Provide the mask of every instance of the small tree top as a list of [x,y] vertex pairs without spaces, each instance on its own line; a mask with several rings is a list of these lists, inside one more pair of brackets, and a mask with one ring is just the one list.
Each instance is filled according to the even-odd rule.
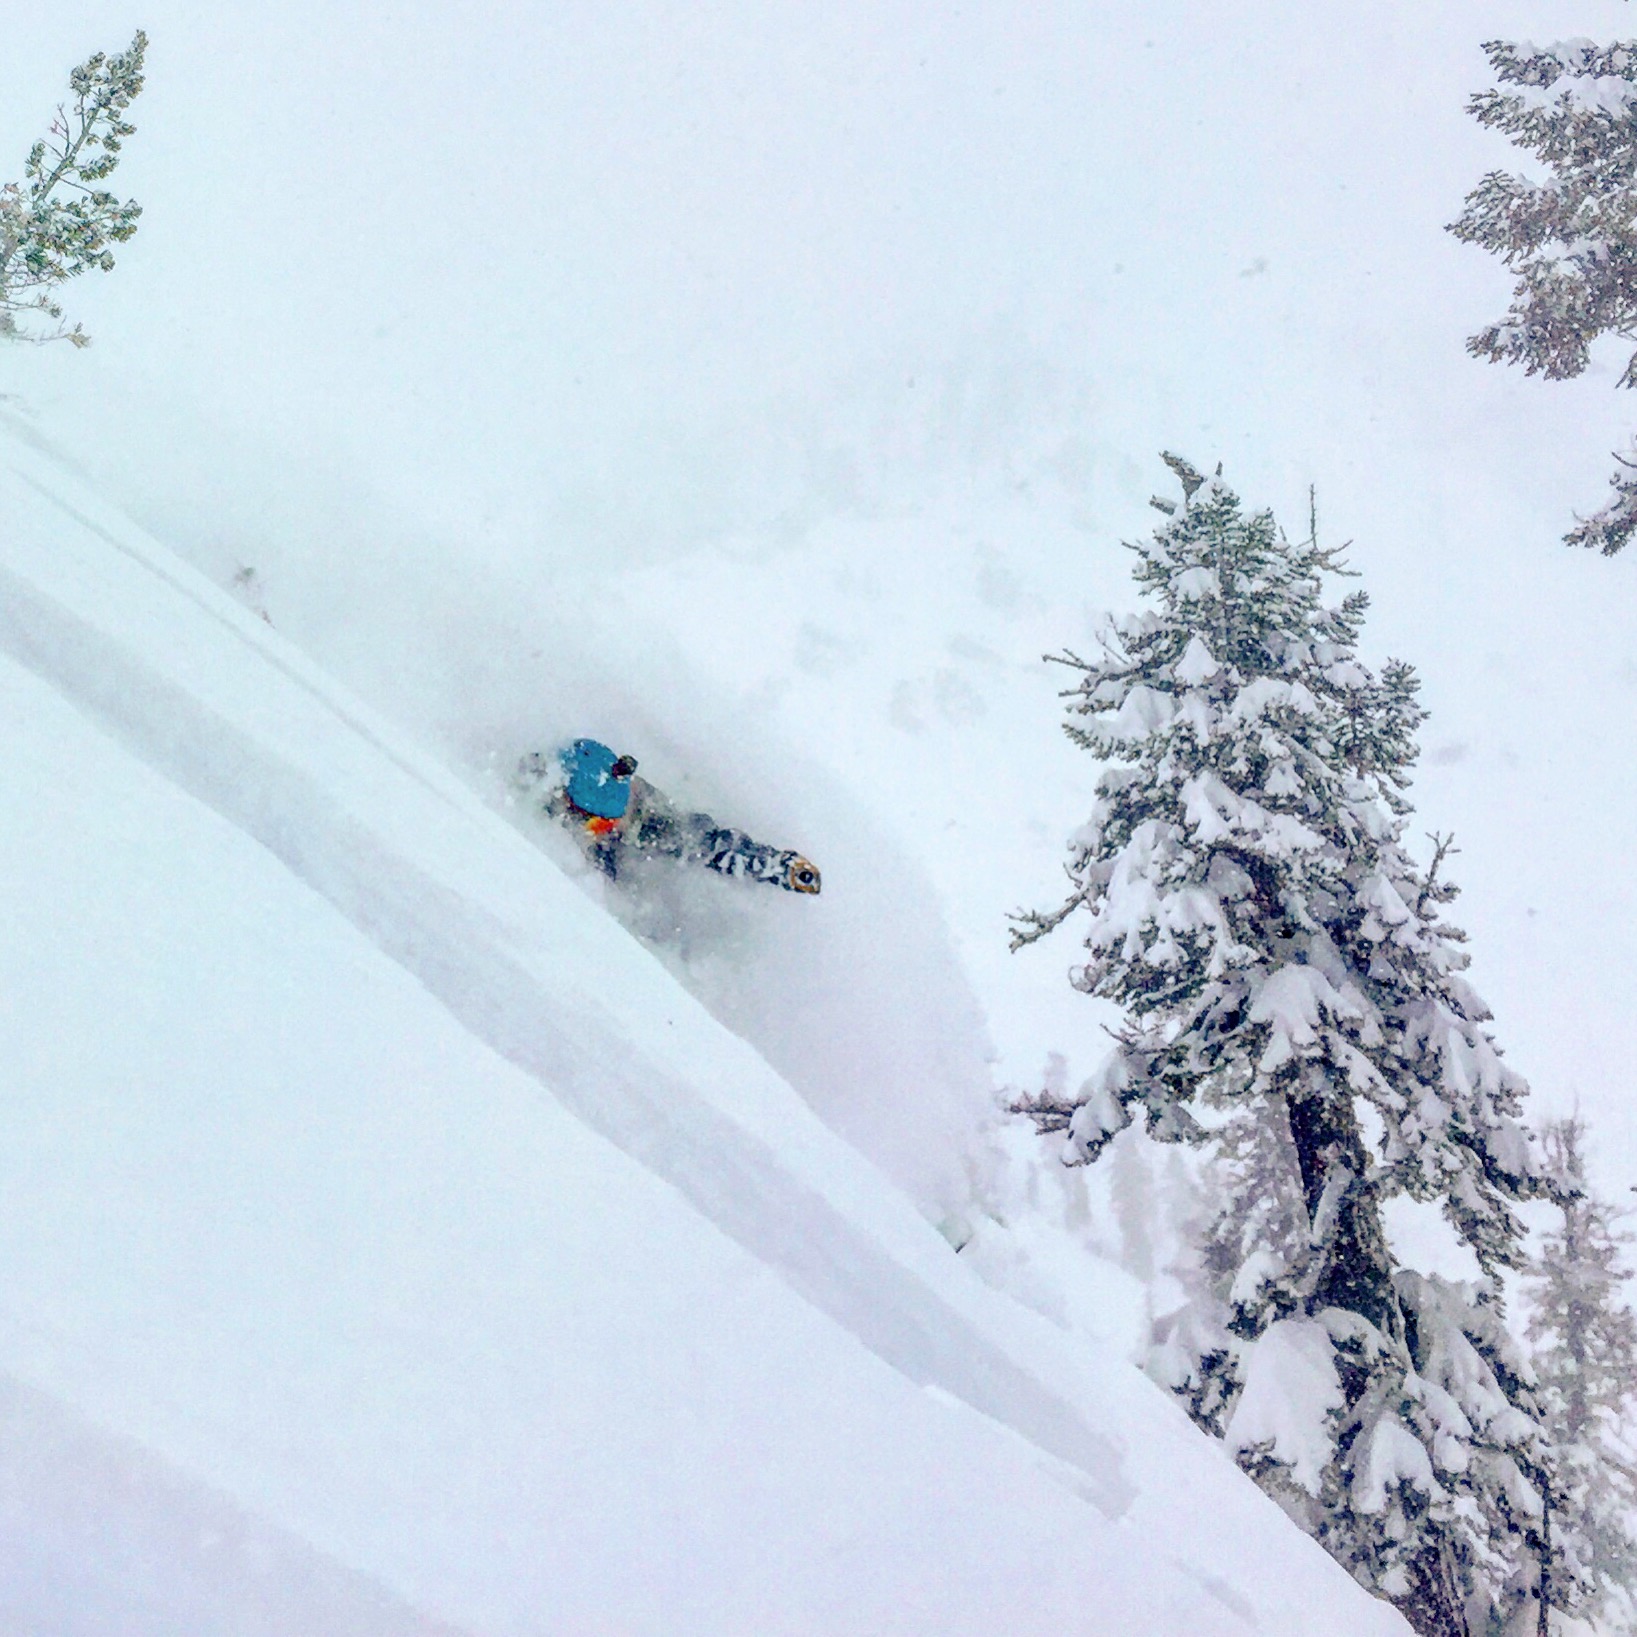
[[24,183],[0,187],[0,335],[33,340],[67,339],[81,347],[90,340],[80,327],[32,332],[24,327],[29,315],[40,314],[55,322],[63,315],[51,292],[89,269],[111,270],[115,262],[110,246],[128,240],[136,231],[141,205],[118,198],[102,186],[119,162],[123,141],[136,130],[124,115],[142,89],[147,36],[138,30],[129,49],[112,57],[99,51],[71,72],[72,105],[59,105],[47,136],[34,144],[24,165]]

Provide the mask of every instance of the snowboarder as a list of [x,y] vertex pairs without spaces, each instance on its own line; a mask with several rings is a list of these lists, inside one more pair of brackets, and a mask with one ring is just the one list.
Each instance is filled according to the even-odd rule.
[[817,895],[822,887],[819,870],[801,854],[754,841],[744,833],[718,824],[708,813],[681,813],[650,783],[635,776],[637,761],[593,739],[576,739],[552,757],[537,752],[525,757],[518,770],[518,783],[547,815],[559,821],[575,835],[589,859],[607,876],[616,880],[629,853],[650,854],[702,865],[726,876],[743,876],[800,894]]

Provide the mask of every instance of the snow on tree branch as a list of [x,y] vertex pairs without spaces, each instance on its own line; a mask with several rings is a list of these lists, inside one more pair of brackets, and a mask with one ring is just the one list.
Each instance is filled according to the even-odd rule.
[[[71,72],[72,106],[59,106],[47,136],[33,145],[24,166],[24,183],[0,186],[0,337],[38,341],[65,339],[80,347],[90,342],[80,325],[64,330],[55,289],[88,270],[111,271],[115,260],[110,246],[132,238],[142,208],[132,200],[122,201],[101,185],[117,167],[124,140],[136,129],[123,115],[142,88],[147,36],[138,30],[128,51],[111,56],[98,52]],[[43,315],[53,327],[31,329]]]
[[[1580,375],[1587,368],[1593,343],[1605,335],[1637,344],[1637,41],[1598,47],[1588,40],[1574,40],[1545,47],[1491,40],[1484,48],[1501,87],[1474,94],[1468,108],[1479,121],[1534,155],[1548,173],[1542,182],[1502,171],[1490,172],[1468,195],[1461,214],[1449,229],[1457,238],[1493,252],[1516,278],[1506,316],[1471,335],[1467,349],[1479,358],[1521,365],[1527,374],[1562,380]],[[1637,483],[1624,456],[1607,504],[1567,532],[1565,542],[1613,554],[1624,548],[1637,530]],[[1637,386],[1636,351],[1626,360],[1619,385]]]

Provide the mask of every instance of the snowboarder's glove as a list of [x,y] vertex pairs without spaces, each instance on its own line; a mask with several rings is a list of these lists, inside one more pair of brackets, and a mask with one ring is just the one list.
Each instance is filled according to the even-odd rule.
[[821,879],[819,870],[809,861],[799,855],[789,855],[784,885],[790,890],[801,894],[818,895],[821,890]]

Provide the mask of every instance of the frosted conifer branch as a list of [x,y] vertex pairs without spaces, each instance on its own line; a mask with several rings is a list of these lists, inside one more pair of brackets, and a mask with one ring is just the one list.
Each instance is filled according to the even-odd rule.
[[1434,844],[1434,853],[1426,872],[1416,906],[1417,914],[1425,914],[1429,903],[1446,903],[1458,895],[1458,888],[1438,882],[1438,874],[1446,858],[1460,851],[1454,847],[1454,832],[1445,833],[1430,832],[1427,838]]
[[[1473,333],[1466,346],[1475,357],[1522,366],[1526,374],[1564,380],[1586,370],[1594,343],[1603,335],[1637,343],[1637,42],[1619,42],[1604,48],[1580,39],[1540,48],[1493,40],[1484,47],[1501,88],[1477,93],[1468,104],[1473,116],[1529,152],[1549,171],[1544,183],[1501,171],[1490,172],[1467,196],[1461,215],[1448,228],[1458,239],[1490,250],[1515,277],[1512,299],[1505,316]],[[1637,534],[1637,480],[1617,470],[1609,503],[1565,533],[1565,543],[1615,555]],[[1620,375],[1621,387],[1637,386],[1637,352],[1630,354]]]
[[[138,30],[128,51],[110,57],[98,52],[71,72],[72,107],[58,107],[46,138],[35,143],[23,167],[25,183],[0,186],[0,336],[35,341],[65,339],[82,348],[90,342],[80,325],[65,330],[54,292],[59,286],[91,269],[109,271],[115,263],[110,246],[133,237],[142,208],[132,200],[121,201],[101,186],[119,162],[124,140],[136,129],[123,115],[142,88],[146,35]],[[32,315],[42,315],[56,326],[41,331],[25,328]]]
[[1576,526],[1564,536],[1565,544],[1599,550],[1603,555],[1612,556],[1624,548],[1637,530],[1637,461],[1616,454],[1620,467],[1611,477],[1611,497],[1602,509],[1585,519],[1577,519]]

